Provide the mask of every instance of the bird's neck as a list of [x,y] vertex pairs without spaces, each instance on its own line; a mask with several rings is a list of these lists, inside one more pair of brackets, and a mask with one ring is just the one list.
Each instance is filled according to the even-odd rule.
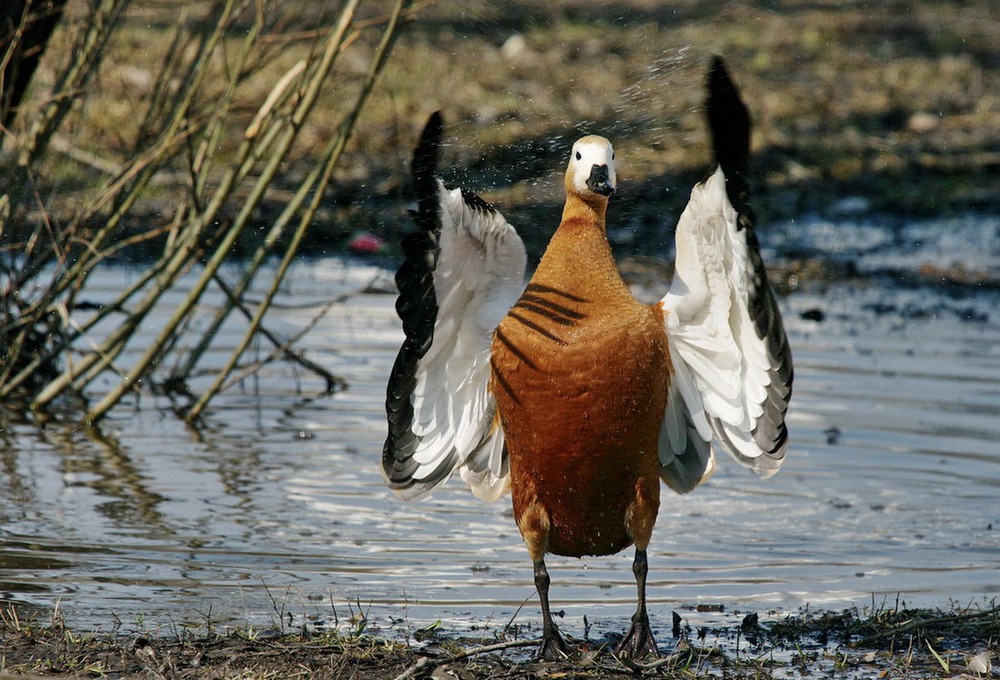
[[598,296],[612,294],[630,293],[621,278],[606,235],[606,221],[607,199],[603,198],[588,201],[571,192],[567,198],[560,225],[551,240],[538,266],[533,280],[578,294]]
[[606,224],[606,216],[608,201],[606,197],[594,195],[583,196],[568,188],[563,212],[562,221],[563,226],[568,222],[592,225],[604,234]]

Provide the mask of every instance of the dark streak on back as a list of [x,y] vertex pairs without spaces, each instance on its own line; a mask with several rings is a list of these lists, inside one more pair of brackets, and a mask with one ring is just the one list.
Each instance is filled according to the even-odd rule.
[[531,283],[526,287],[525,292],[528,293],[532,292],[539,293],[551,293],[576,302],[585,303],[590,301],[586,299],[556,288],[551,287],[543,284]]
[[525,364],[531,368],[537,370],[537,365],[525,354],[508,338],[502,332],[498,327],[495,332],[495,337],[512,353]]
[[566,345],[565,341],[556,335],[534,322],[517,313],[512,310],[507,316],[517,321],[534,331],[555,342],[560,345]]

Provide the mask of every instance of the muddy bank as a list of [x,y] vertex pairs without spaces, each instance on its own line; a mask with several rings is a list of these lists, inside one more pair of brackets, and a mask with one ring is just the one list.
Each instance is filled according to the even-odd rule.
[[564,662],[536,662],[532,658],[537,630],[484,627],[477,639],[436,627],[408,631],[403,621],[389,621],[386,628],[369,633],[364,618],[336,631],[307,624],[304,628],[215,630],[211,627],[135,632],[117,631],[93,634],[69,630],[57,619],[45,624],[19,620],[13,609],[6,610],[0,624],[0,679],[34,675],[46,677],[178,678],[441,678],[625,677],[764,678],[810,676],[920,678],[942,677],[993,677],[993,659],[1000,655],[1000,606],[940,610],[910,610],[894,607],[806,613],[776,618],[763,612],[726,611],[718,604],[719,625],[691,626],[685,610],[675,611],[673,631],[659,630],[662,658],[641,663],[623,662],[611,653],[615,638],[574,640],[577,651]]

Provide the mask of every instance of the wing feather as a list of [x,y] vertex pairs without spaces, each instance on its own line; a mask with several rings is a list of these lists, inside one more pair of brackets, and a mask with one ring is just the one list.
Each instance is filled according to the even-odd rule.
[[[665,326],[670,342],[680,394],[689,411],[704,410],[714,438],[740,462],[764,477],[776,472],[785,455],[788,434],[783,420],[791,392],[791,358],[773,295],[768,304],[756,306],[768,317],[762,325],[751,316],[755,298],[765,290],[770,295],[759,258],[749,257],[747,252],[757,244],[748,242],[749,230],[737,228],[738,217],[725,191],[726,178],[720,168],[705,182],[696,186],[677,227],[677,259],[671,291],[661,301],[665,314]],[[780,344],[760,334],[760,327],[781,335]]]
[[671,348],[672,362],[675,368],[670,385],[665,415],[660,429],[658,446],[662,478],[676,493],[687,493],[711,476],[715,468],[714,452],[711,445],[712,431],[701,403],[701,398],[695,387],[690,371],[676,356],[675,351]]
[[446,188],[434,175],[443,125],[437,113],[430,119],[413,158],[414,182],[418,194],[417,231],[404,240],[405,259],[396,276],[400,292],[397,307],[406,337],[390,376],[386,403],[389,432],[383,451],[383,472],[387,485],[401,498],[412,499],[425,495],[457,471],[478,497],[491,501],[509,489],[509,470],[502,430],[496,423],[496,407],[489,389],[490,373],[489,354],[493,331],[523,290],[526,253],[520,237],[497,210],[470,192]]
[[[776,301],[768,282],[754,227],[754,214],[747,201],[748,185],[746,180],[750,128],[749,115],[720,58],[715,58],[709,70],[706,111],[718,167],[705,181],[695,186],[677,227],[675,273],[669,292],[661,301],[674,371],[671,394],[661,431],[660,456],[664,480],[677,491],[688,491],[710,475],[714,467],[713,438],[739,462],[767,478],[781,466],[786,452],[788,434],[785,419],[792,388],[793,371],[791,355]],[[682,434],[662,432],[669,428],[678,428],[683,423]]]

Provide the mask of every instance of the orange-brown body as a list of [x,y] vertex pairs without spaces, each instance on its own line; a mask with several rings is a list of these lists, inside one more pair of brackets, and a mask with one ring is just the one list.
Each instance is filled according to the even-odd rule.
[[[709,71],[706,106],[718,168],[695,189],[677,224],[677,267],[671,292],[653,307],[640,304],[623,283],[607,240],[605,214],[618,184],[613,144],[604,137],[589,134],[573,142],[565,175],[566,200],[562,219],[529,285],[520,293],[527,257],[521,237],[496,209],[466,190],[448,190],[435,176],[444,125],[437,113],[429,120],[413,158],[417,231],[402,242],[406,260],[395,276],[400,292],[396,305],[406,336],[386,388],[387,435],[382,468],[389,486],[406,500],[424,495],[457,471],[479,498],[492,501],[510,489],[517,523],[531,557],[542,616],[541,659],[560,660],[572,653],[551,616],[546,553],[574,556],[613,554],[634,544],[633,568],[637,598],[631,627],[614,650],[621,658],[638,659],[659,654],[646,608],[647,550],[658,513],[661,481],[684,494],[708,478],[714,468],[713,435],[739,462],[768,477],[783,461],[787,444],[786,414],[794,371],[777,304],[769,288],[746,201],[749,115],[719,58]],[[678,389],[671,354],[683,363]],[[720,306],[733,313],[718,316]]]
[[606,239],[604,217],[607,201],[590,202],[570,193],[562,221],[523,296],[498,327],[492,345],[493,377],[492,386],[509,453],[514,514],[533,560],[538,561],[548,552],[570,556],[613,554],[634,543],[640,549],[647,547],[659,505],[660,482],[657,441],[666,403],[669,380],[669,356],[660,308],[639,304],[621,279]]

